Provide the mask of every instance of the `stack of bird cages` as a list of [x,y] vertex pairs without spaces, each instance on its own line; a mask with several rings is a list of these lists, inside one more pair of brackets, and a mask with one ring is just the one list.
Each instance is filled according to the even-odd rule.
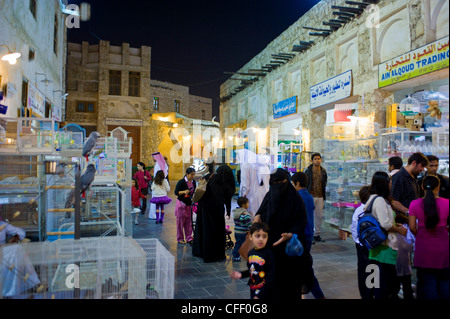
[[112,137],[105,137],[103,138],[98,138],[96,144],[91,153],[93,154],[96,167],[96,180],[109,181],[117,181],[117,139]]
[[2,153],[0,151],[0,218],[14,226],[22,228],[26,233],[27,238],[38,240],[42,223],[40,218],[42,210],[42,198],[44,183],[42,172],[42,166],[38,164],[40,159],[36,156],[30,156]]
[[74,191],[75,187],[74,185],[75,181],[76,163],[65,163],[57,165],[57,174],[46,175],[46,183],[45,190],[46,194],[45,207],[46,240],[53,241],[59,239],[74,238],[75,218],[74,219],[75,210],[72,206],[68,207],[65,205],[68,198]]
[[[69,239],[47,242],[3,245],[0,249],[0,297],[15,299],[33,298],[38,299],[144,299],[150,294],[157,296],[173,296],[174,261],[167,262],[166,252],[160,249],[156,242],[152,243],[144,249],[133,238],[117,237],[107,237],[103,238],[84,238],[77,240]],[[163,281],[170,277],[169,283],[172,290],[167,288],[168,284]]]
[[147,280],[146,299],[174,299],[175,268],[175,258],[158,240],[154,238],[148,239],[135,239],[144,250],[146,255],[146,276]]

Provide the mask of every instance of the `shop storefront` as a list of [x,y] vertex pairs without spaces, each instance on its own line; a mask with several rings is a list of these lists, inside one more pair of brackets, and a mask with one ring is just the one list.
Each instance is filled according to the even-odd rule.
[[[375,171],[387,171],[388,167],[387,160],[393,156],[401,156],[405,165],[409,156],[417,151],[427,155],[435,155],[440,159],[439,174],[449,176],[449,91],[448,68],[449,64],[448,49],[449,38],[446,37],[378,65],[379,74],[378,87],[373,91],[382,91],[385,96],[389,96],[394,103],[385,105],[386,116],[375,115],[374,111],[365,109],[363,97],[352,96],[351,80],[347,92],[335,93],[341,89],[338,83],[348,83],[339,76],[319,84],[311,88],[311,109],[320,112],[326,112],[326,123],[324,130],[323,139],[312,141],[312,150],[322,153],[323,166],[328,172],[327,199],[325,206],[325,221],[339,228],[344,233],[350,231],[353,211],[359,204],[358,190],[365,185],[369,185]],[[341,99],[325,104],[316,100],[326,101],[333,94]]]
[[277,134],[270,134],[274,149],[271,162],[274,167],[282,167],[293,173],[301,170],[302,164],[302,159],[301,155],[303,150],[302,138],[301,133],[302,121],[301,114],[297,113],[298,107],[298,96],[294,96],[284,100],[273,104],[273,119],[271,122],[271,128],[277,128]]

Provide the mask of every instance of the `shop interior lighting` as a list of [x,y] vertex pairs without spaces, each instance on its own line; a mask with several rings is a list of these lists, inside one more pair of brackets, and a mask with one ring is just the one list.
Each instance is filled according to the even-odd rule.
[[12,65],[16,64],[17,60],[17,59],[21,57],[21,53],[16,52],[12,52],[7,45],[0,45],[0,47],[4,47],[7,48],[8,52],[8,54],[4,55],[1,59],[2,61],[6,61],[9,62],[10,65]]

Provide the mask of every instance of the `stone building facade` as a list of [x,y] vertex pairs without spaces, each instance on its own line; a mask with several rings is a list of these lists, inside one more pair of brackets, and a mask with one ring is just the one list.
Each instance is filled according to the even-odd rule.
[[[311,36],[310,33],[321,33],[302,28],[305,26],[320,29],[330,29],[322,23],[331,19],[338,19],[333,12],[339,11],[334,6],[349,7],[344,0],[329,0],[320,2],[269,44],[266,48],[236,72],[247,73],[258,69],[274,60],[273,54],[289,53],[293,55],[292,59],[262,76],[255,82],[238,91],[239,82],[229,80],[221,85],[220,93],[221,99],[220,110],[221,130],[247,119],[247,127],[276,128],[283,134],[292,135],[292,129],[308,130],[310,141],[323,138],[326,121],[326,111],[334,107],[333,103],[312,109],[310,102],[310,88],[315,85],[340,74],[348,70],[352,70],[353,91],[350,97],[338,103],[357,103],[359,115],[371,117],[374,122],[385,123],[386,106],[393,103],[397,98],[398,92],[405,88],[426,84],[434,81],[443,80],[448,88],[448,68],[421,76],[416,79],[393,85],[382,89],[378,89],[378,64],[418,48],[448,35],[449,3],[443,0],[398,0],[394,1],[380,0],[374,7],[370,7],[327,36]],[[276,103],[297,95],[297,109],[295,114],[281,119],[274,119],[272,106]],[[299,45],[300,41],[307,42],[312,41],[307,49],[299,53],[293,51],[294,45]],[[306,150],[311,150],[311,143],[305,143]]]
[[184,116],[204,120],[210,120],[212,115],[212,99],[189,94],[189,87],[151,79],[151,93],[152,95],[151,100],[152,106],[151,104],[152,113],[159,113],[176,112]]
[[[159,120],[152,115],[174,112],[187,118],[191,117],[200,119],[204,112],[210,119],[212,111],[212,103],[211,99],[190,95],[188,87],[155,80],[151,79],[151,48],[147,46],[136,48],[130,47],[128,43],[124,43],[120,46],[113,46],[107,41],[100,41],[98,45],[86,42],[68,44],[67,90],[68,90],[66,122],[77,124],[86,129],[87,136],[91,131],[98,130],[102,136],[107,136],[108,132],[119,126],[126,130],[133,139],[132,161],[134,167],[140,161],[147,163],[152,163],[151,154],[158,151],[170,150],[173,145],[165,145],[165,143],[171,144],[171,140],[166,138],[170,128],[175,122]],[[176,163],[171,163],[174,168]]]
[[[67,33],[65,22],[67,17],[62,13],[59,1],[55,0],[43,1],[27,0],[23,1],[7,0],[0,0],[0,58],[9,53],[8,49],[12,52],[17,52],[22,55],[13,66],[5,61],[0,61],[0,91],[4,92],[4,99],[1,103],[8,106],[7,114],[0,114],[0,117],[16,118],[22,116],[50,117],[54,116],[57,122],[61,121],[61,113],[64,109],[65,77],[65,72]],[[39,100],[46,105],[38,109],[29,105],[27,97],[29,92],[35,92],[44,98]]]

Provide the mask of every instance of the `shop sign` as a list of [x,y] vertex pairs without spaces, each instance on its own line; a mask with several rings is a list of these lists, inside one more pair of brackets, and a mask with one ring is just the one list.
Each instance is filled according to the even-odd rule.
[[52,119],[58,122],[61,122],[61,108],[52,103],[51,105]]
[[449,66],[449,36],[441,39],[412,51],[380,64],[378,68],[379,78],[378,87],[380,88],[400,82],[441,69],[448,68]]
[[241,121],[228,126],[227,128],[234,129],[239,129],[246,130],[247,128],[247,120],[243,120]]
[[276,119],[291,115],[297,113],[297,95],[292,97],[274,104],[273,105],[273,118]]
[[139,119],[133,119],[115,118],[107,118],[105,119],[106,125],[125,126],[135,126],[142,127],[143,125],[143,120]]
[[352,93],[352,69],[325,81],[311,87],[310,90],[310,108],[313,109],[325,105],[350,97]]
[[31,109],[36,115],[41,117],[45,117],[45,96],[34,86],[33,86],[29,81],[28,86],[27,107]]

